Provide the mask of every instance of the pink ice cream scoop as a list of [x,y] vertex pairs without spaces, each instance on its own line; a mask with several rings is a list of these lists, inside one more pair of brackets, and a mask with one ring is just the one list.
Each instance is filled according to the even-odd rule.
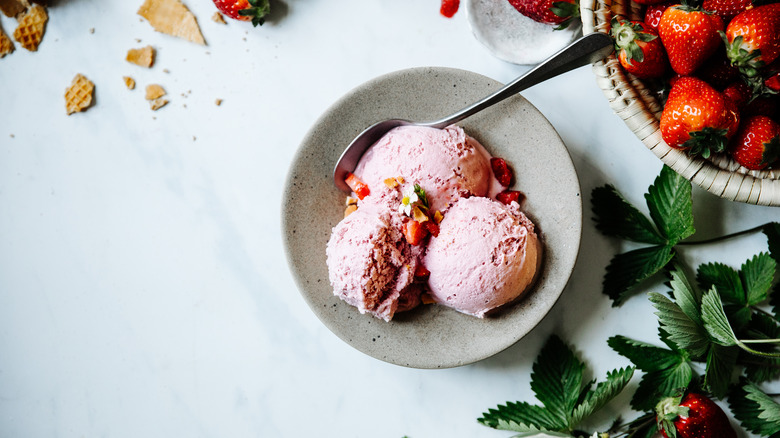
[[[388,200],[380,203],[362,202],[359,209],[345,218],[334,227],[326,249],[327,261],[330,282],[334,290],[334,294],[363,313],[368,313],[389,322],[396,312],[408,310],[420,304],[421,287],[413,283],[421,248],[409,245],[404,238],[398,213],[384,205]],[[386,194],[382,199],[392,195]]]
[[353,173],[373,191],[387,179],[401,176],[409,184],[419,184],[427,193],[431,209],[443,211],[460,197],[493,195],[503,189],[493,175],[490,163],[490,155],[478,141],[464,133],[463,129],[457,126],[441,129],[413,126],[404,126],[395,128],[387,133],[364,154]]
[[439,237],[432,237],[422,263],[430,272],[428,284],[431,297],[436,302],[473,316],[484,317],[487,313],[520,297],[533,281],[541,258],[541,248],[532,223],[519,209],[518,204],[513,202],[508,206],[484,197],[470,197],[459,200],[449,208],[440,224]]

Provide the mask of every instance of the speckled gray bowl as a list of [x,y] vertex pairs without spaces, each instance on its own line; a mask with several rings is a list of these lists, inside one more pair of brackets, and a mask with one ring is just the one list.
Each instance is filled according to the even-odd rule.
[[582,205],[579,183],[568,152],[555,130],[539,111],[519,94],[460,123],[464,130],[478,140],[495,156],[505,158],[515,172],[515,188],[524,192],[527,198],[522,208],[537,225],[544,248],[542,271],[534,287],[520,300],[490,318],[478,319],[438,305],[426,305],[398,315],[389,323],[361,313],[334,296],[328,278],[325,250],[332,229],[343,217],[345,194],[337,190],[332,180],[332,170],[344,147],[363,129],[377,121],[395,117],[416,120],[438,119],[483,97],[501,86],[499,82],[471,72],[445,68],[415,68],[381,76],[354,89],[328,109],[306,135],[290,167],[283,198],[282,217],[285,246],[289,265],[300,291],[312,310],[333,333],[358,350],[383,361],[414,368],[448,368],[472,363],[491,356],[514,344],[540,322],[557,300],[570,277],[579,249],[582,224]]

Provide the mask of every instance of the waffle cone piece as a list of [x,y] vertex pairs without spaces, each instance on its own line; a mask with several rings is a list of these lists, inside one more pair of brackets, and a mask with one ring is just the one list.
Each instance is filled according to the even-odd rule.
[[26,49],[30,51],[36,51],[43,37],[48,16],[45,8],[38,5],[34,5],[24,15],[19,18],[17,27],[13,34],[15,39]]
[[85,110],[92,105],[93,101],[94,84],[84,76],[81,74],[77,74],[68,88],[65,93],[66,109],[68,115]]
[[25,0],[0,0],[0,11],[8,17],[15,17],[23,13],[31,5]]
[[12,53],[15,49],[14,45],[10,38],[3,30],[0,25],[0,58],[2,58],[6,55]]
[[153,28],[158,31],[169,35],[182,38],[202,45],[206,44],[194,15],[178,0],[145,0],[137,13],[149,21]]

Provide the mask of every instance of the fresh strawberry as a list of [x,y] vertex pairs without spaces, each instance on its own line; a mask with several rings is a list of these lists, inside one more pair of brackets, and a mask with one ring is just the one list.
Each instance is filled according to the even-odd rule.
[[728,22],[740,13],[752,6],[752,0],[704,0],[702,4],[703,9],[714,13],[718,15],[726,22]]
[[660,127],[664,141],[671,147],[688,150],[689,155],[700,155],[706,158],[712,153],[723,152],[726,148],[728,141],[736,132],[739,122],[739,114],[734,103],[704,81],[694,77],[686,76],[678,79],[670,90],[669,95],[661,116]]
[[409,244],[415,246],[419,245],[422,241],[428,234],[428,230],[419,222],[415,220],[409,220],[403,224],[402,229],[405,238]]
[[219,10],[230,18],[242,21],[251,21],[254,26],[261,25],[265,22],[265,18],[270,12],[270,0],[212,0]]
[[663,13],[659,26],[659,34],[668,55],[670,63],[674,71],[682,75],[690,75],[710,57],[717,49],[720,44],[720,37],[718,32],[724,29],[723,20],[717,15],[686,5],[678,5],[667,8]]
[[764,84],[767,88],[775,92],[780,92],[780,73],[775,73],[767,78],[766,80],[765,78]]
[[520,202],[523,196],[521,192],[513,190],[504,190],[496,195],[496,200],[508,206],[511,202]]
[[442,0],[441,3],[440,10],[440,14],[448,18],[452,18],[458,10],[460,4],[460,0]]
[[370,194],[370,190],[368,186],[364,183],[356,176],[352,173],[348,173],[345,182],[361,200]]
[[780,54],[780,2],[756,7],[747,10],[737,15],[729,24],[722,36],[726,44],[729,58],[747,77],[751,78],[759,75],[759,69],[765,65],[772,63]]
[[739,69],[732,65],[726,54],[725,46],[719,45],[718,49],[706,60],[696,72],[697,77],[707,82],[718,90],[722,90],[740,77]]
[[640,78],[652,78],[661,77],[666,71],[668,63],[666,53],[660,39],[654,31],[645,28],[643,22],[625,20],[614,17],[611,22],[611,33],[614,39],[619,61],[626,71]]
[[780,158],[780,124],[765,116],[752,116],[742,123],[739,130],[732,140],[730,145],[732,157],[741,165],[752,170],[762,169],[772,164]]
[[656,407],[656,419],[660,430],[664,437],[695,438],[735,438],[736,434],[722,409],[706,396],[695,393],[690,393],[682,397],[671,397],[663,399]]
[[734,102],[738,110],[743,110],[750,100],[752,96],[751,88],[744,82],[740,80],[728,85],[723,91],[724,96],[725,96]]
[[494,157],[490,159],[490,163],[493,173],[495,177],[502,186],[507,187],[511,184],[512,176],[512,172],[509,168],[508,165],[504,159]]
[[564,29],[574,22],[575,18],[579,17],[579,6],[577,0],[508,0],[511,5],[519,12],[535,21],[552,25],[557,25],[556,29]]
[[645,10],[644,21],[643,21],[646,27],[658,33],[658,27],[660,23],[661,17],[666,9],[671,6],[678,4],[678,3],[671,1],[666,1],[662,3],[657,3],[647,6]]

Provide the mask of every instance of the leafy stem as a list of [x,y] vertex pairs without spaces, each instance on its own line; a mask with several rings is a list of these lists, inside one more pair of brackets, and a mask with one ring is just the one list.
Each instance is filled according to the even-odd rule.
[[682,246],[701,245],[715,243],[734,238],[741,236],[758,232],[762,231],[766,226],[772,223],[767,223],[748,229],[736,232],[721,236],[696,241],[688,240],[678,242],[678,245]]

